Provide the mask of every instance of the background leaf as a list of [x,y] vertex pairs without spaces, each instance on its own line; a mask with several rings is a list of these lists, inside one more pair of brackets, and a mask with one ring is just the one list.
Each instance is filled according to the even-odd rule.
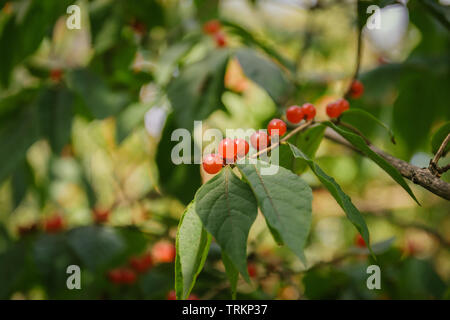
[[[450,132],[450,122],[447,122],[438,129],[433,135],[431,141],[432,149],[432,151],[435,155],[439,149],[445,139]],[[450,143],[447,145],[444,150],[444,154],[448,152],[450,149]]]
[[66,88],[51,88],[45,90],[38,100],[38,104],[40,116],[40,124],[42,129],[42,133],[48,140],[53,151],[57,154],[61,152],[63,148],[70,140],[71,131],[74,112],[73,103],[74,105],[74,95]]
[[67,80],[71,89],[72,89],[80,96],[83,106],[89,115],[97,119],[103,119],[115,114],[125,107],[128,102],[128,96],[111,90],[110,90],[99,76],[86,69],[78,69],[67,73]]
[[[200,169],[198,165],[188,164],[175,165],[172,161],[171,156],[172,148],[179,142],[175,141],[171,141],[172,132],[177,128],[174,122],[174,117],[172,113],[167,117],[160,142],[158,145],[156,155],[156,161],[159,171],[159,183],[163,192],[176,197],[185,204],[188,204],[194,197],[197,190],[201,185]],[[193,140],[191,142],[191,148],[197,148]],[[189,180],[189,184],[185,182]]]
[[174,110],[174,118],[176,126],[192,130],[195,120],[203,120],[216,110],[224,108],[221,98],[224,88],[224,78],[229,56],[228,50],[223,49],[213,51],[202,60],[198,62],[191,64],[181,71],[180,75],[172,80],[169,84],[167,90],[168,97]]
[[252,80],[261,87],[266,90],[275,103],[280,104],[285,98],[286,94],[288,94],[290,85],[282,71],[276,64],[255,51],[251,49],[246,48],[237,50],[236,56],[246,76]]

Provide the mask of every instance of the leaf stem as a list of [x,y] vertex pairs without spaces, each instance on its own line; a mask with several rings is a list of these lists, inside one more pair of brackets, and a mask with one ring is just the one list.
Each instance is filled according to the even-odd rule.
[[358,135],[366,142],[369,146],[372,145],[371,141],[359,130],[355,127],[347,123],[343,122],[342,122],[339,120],[334,122],[335,124],[346,128]]

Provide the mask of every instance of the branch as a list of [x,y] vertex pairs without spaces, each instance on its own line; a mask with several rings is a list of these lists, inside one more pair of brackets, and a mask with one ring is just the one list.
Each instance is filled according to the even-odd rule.
[[[423,187],[433,193],[445,199],[450,200],[450,184],[440,179],[434,175],[426,168],[420,168],[395,157],[383,151],[372,145],[369,148],[387,161],[399,171],[402,175],[402,176]],[[361,154],[363,153],[348,142],[332,129],[327,128],[324,136],[328,139],[345,146]]]
[[450,140],[450,133],[449,133],[442,143],[432,160],[430,161],[429,170],[434,174],[438,176],[442,173],[446,171],[448,166],[447,166],[443,168],[439,168],[438,164],[439,160],[444,152],[445,149]]
[[369,214],[374,217],[385,218],[392,224],[401,228],[407,228],[415,229],[423,231],[427,233],[436,239],[441,245],[447,249],[450,249],[450,242],[440,233],[436,230],[429,226],[418,222],[408,222],[397,218],[393,215],[391,211],[385,209],[377,210],[370,209],[365,211]]

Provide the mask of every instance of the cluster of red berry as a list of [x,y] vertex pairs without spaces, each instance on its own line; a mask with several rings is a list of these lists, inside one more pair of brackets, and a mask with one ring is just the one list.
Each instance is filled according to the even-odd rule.
[[134,284],[137,278],[136,274],[133,269],[126,267],[120,267],[122,268],[117,268],[109,271],[108,274],[109,281],[115,284]]
[[212,36],[215,42],[218,47],[226,47],[227,43],[226,37],[224,32],[222,30],[222,26],[219,20],[210,20],[203,25],[203,29],[204,33],[205,33]]
[[[235,139],[225,138],[219,143],[218,154],[209,154],[203,157],[202,165],[204,170],[210,174],[214,174],[220,171],[223,166],[234,163],[239,158],[245,157],[249,151],[249,145],[247,141],[239,138]],[[275,118],[270,121],[267,127],[267,133],[261,130],[254,133],[250,138],[250,142],[253,148],[259,151],[270,147],[271,137],[276,136],[281,137],[287,132],[287,125],[283,120]],[[310,121],[316,116],[316,108],[311,104],[306,102],[302,107],[296,106],[292,106],[287,109],[286,116],[291,123],[296,124],[303,120]]]
[[144,273],[153,266],[153,261],[152,256],[148,253],[138,257],[132,257],[129,262],[131,267],[138,273]]
[[304,103],[301,107],[295,105],[288,108],[286,112],[286,117],[288,121],[294,124],[298,124],[300,121],[304,120],[309,121],[313,119],[316,115],[316,110],[313,104],[309,103]]
[[92,212],[93,212],[93,218],[95,223],[99,224],[106,223],[109,219],[110,211],[106,209],[94,208]]
[[[174,290],[170,290],[166,297],[167,300],[177,300],[176,296],[176,292]],[[187,300],[199,300],[198,296],[194,294],[190,294]]]
[[130,285],[136,282],[138,274],[143,274],[153,267],[154,263],[172,263],[175,259],[176,252],[175,251],[175,246],[171,242],[167,241],[161,240],[152,247],[151,253],[146,253],[140,256],[130,258],[127,265],[110,270],[107,274],[109,281],[115,284],[125,284]]
[[329,117],[332,118],[338,118],[344,111],[348,110],[350,106],[348,101],[346,99],[342,98],[328,104],[326,108],[326,112]]
[[64,229],[65,225],[62,215],[58,213],[50,217],[45,220],[44,221],[43,225],[45,232],[50,233],[56,233],[61,231]]

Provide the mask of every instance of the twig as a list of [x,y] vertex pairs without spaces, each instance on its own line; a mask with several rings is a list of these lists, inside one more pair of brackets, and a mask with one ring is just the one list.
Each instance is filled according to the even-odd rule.
[[[402,176],[423,187],[433,193],[445,199],[450,200],[450,184],[440,179],[434,175],[426,168],[420,168],[395,157],[383,151],[372,145],[371,144],[370,149],[382,157],[398,170],[402,175]],[[351,144],[332,129],[326,128],[325,135],[326,138],[349,148],[361,154],[363,153]]]
[[418,223],[408,223],[403,221],[399,221],[393,218],[390,218],[389,221],[391,221],[393,224],[403,228],[409,228],[416,229],[424,231],[432,236],[443,246],[448,249],[450,248],[450,242],[445,239],[441,234],[432,228],[428,226]]
[[[430,161],[429,168],[429,169],[433,175],[434,174],[438,176],[442,173],[448,170],[447,168],[446,170],[441,172],[442,169],[438,167],[438,162],[444,152],[444,151],[450,140],[450,133],[449,133],[442,143],[432,160]],[[445,166],[444,169],[446,168]]]
[[[353,74],[352,79],[344,95],[345,99],[346,97],[347,99],[351,92],[353,82],[358,78],[359,70],[360,70],[362,51],[362,28],[358,28],[357,47],[357,51],[355,69]],[[359,14],[358,11],[358,3],[356,6],[357,15]]]
[[297,133],[303,130],[315,122],[311,120],[297,127],[289,133],[282,139],[266,148],[250,156],[249,158],[256,158],[260,155],[266,153],[271,150],[275,148],[281,144],[289,139]]
[[436,230],[431,227],[421,223],[415,222],[407,222],[394,217],[394,215],[387,209],[376,210],[372,209],[366,210],[362,210],[374,217],[385,218],[392,224],[402,228],[410,228],[424,231],[432,236],[443,246],[448,249],[450,248],[450,241],[446,240],[446,238]]

